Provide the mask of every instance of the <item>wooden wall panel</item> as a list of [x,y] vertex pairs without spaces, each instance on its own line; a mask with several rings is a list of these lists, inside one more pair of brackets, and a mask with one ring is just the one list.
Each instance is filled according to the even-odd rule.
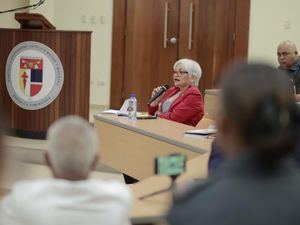
[[[172,85],[172,80],[167,78],[171,72],[173,63],[180,58],[190,58],[199,62],[203,71],[199,86],[203,94],[205,89],[216,88],[224,69],[234,61],[243,58],[247,58],[248,50],[250,0],[149,0],[145,1],[137,0],[114,0],[113,29],[112,67],[111,86],[111,103],[110,107],[117,109],[122,105],[122,92],[127,98],[132,91],[138,93],[139,110],[146,110],[146,104],[152,89],[167,82]],[[167,49],[160,49],[163,35],[162,29],[163,27],[164,3],[168,2],[170,6],[168,24],[170,29],[168,32],[168,37],[174,37],[178,38],[178,43],[174,45],[169,44]],[[192,14],[192,48],[188,50],[189,20]],[[190,14],[190,5],[192,4],[193,12]],[[126,36],[123,34],[126,29]]]
[[[125,44],[124,73],[124,89],[125,97],[128,98],[131,93],[136,93],[138,101],[138,111],[145,111],[147,108],[147,103],[154,88],[160,85],[168,84],[173,85],[173,64],[177,61],[178,45],[169,43],[172,37],[178,37],[179,5],[179,0],[170,0],[166,1],[162,0],[149,0],[145,1],[135,0],[127,0],[127,10],[126,29],[127,31]],[[168,41],[165,49],[164,45],[164,29],[165,30],[167,34]],[[166,7],[168,8],[167,14],[169,19],[165,19],[165,11]],[[165,22],[167,26],[166,29],[164,27]],[[164,5],[167,1],[168,6]]]
[[236,0],[236,9],[235,22],[236,36],[234,50],[234,54],[235,58],[246,58],[248,51],[249,30],[250,10],[250,0],[244,0],[242,1]]
[[112,74],[111,78],[110,101],[110,108],[115,109],[119,109],[123,102],[123,94],[122,94],[124,87],[123,88],[124,78],[124,65],[125,43],[125,39],[126,17],[126,0],[113,0],[113,28],[112,43],[112,47],[111,74]]
[[[215,48],[216,22],[216,0],[196,0],[192,1],[188,0],[183,0],[181,6],[180,27],[179,58],[190,58],[196,60],[201,65],[202,71],[202,76],[200,81],[199,88],[203,94],[206,88],[211,87],[213,82],[214,66],[215,53],[214,52]],[[190,15],[190,3],[193,7],[192,44],[191,49],[188,49],[189,20]]]
[[[250,0],[245,0],[241,1],[237,0],[228,0],[224,1],[216,0],[181,0],[180,30],[179,53],[179,58],[185,57],[194,59],[200,63],[202,70],[202,76],[199,87],[203,93],[205,89],[213,88],[217,87],[220,78],[225,68],[235,60],[242,58],[247,58],[248,50]],[[190,10],[190,3],[193,7],[192,19],[192,48],[188,50],[188,42]]]
[[[4,104],[4,108],[9,116],[9,127],[14,129],[28,131],[46,131],[50,124],[60,117],[71,114],[79,115],[88,120],[89,114],[89,94],[90,70],[91,32],[61,31],[17,30],[19,29],[0,29],[0,47],[1,51],[0,58],[0,71],[2,75],[0,79],[0,83],[1,93],[0,97]],[[18,44],[25,41],[35,41],[40,42],[48,46],[57,54],[60,59],[64,69],[64,83],[61,91],[59,95],[51,104],[44,108],[32,111],[23,109],[16,105],[11,99],[7,91],[5,80],[5,69],[7,58],[11,50]]]
[[225,69],[231,64],[234,59],[234,52],[235,30],[235,0],[225,1],[221,1],[215,0],[216,9],[215,22],[214,26],[215,30],[214,43],[214,58],[212,59],[213,63],[210,86],[206,87],[206,89],[211,88],[215,88],[218,84],[221,76]]

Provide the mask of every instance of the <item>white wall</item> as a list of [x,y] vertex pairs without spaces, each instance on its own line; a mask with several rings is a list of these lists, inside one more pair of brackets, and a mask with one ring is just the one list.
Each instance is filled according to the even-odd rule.
[[[91,66],[91,88],[90,103],[100,105],[109,105],[110,88],[111,56],[112,26],[112,0],[46,0],[43,6],[33,12],[43,13],[58,29],[67,30],[65,29],[76,30],[89,30],[93,31],[92,38]],[[287,39],[295,41],[300,49],[300,35],[299,22],[300,0],[251,0],[250,24],[249,45],[249,60],[262,60],[277,65],[276,50],[279,42]],[[28,3],[35,3],[39,0],[0,0],[0,10],[3,10],[25,5]],[[13,20],[14,13],[0,15],[0,27],[18,27],[18,23]]]
[[93,31],[92,36],[91,61],[91,70],[90,103],[100,105],[109,105],[110,89],[111,58],[112,25],[112,0],[55,0],[55,24],[57,29],[84,30],[88,30]]
[[[41,13],[59,30],[84,30],[93,31],[92,35],[91,58],[91,75],[90,98],[90,104],[109,106],[110,90],[111,52],[112,30],[112,14],[113,0],[47,0],[40,7],[34,10],[29,11],[33,13]],[[39,0],[0,0],[0,11],[13,8],[37,3]],[[0,27],[7,28],[18,28],[19,24],[14,19],[14,13],[9,13],[0,15]]]
[[249,60],[261,60],[278,66],[277,59],[277,46],[281,41],[288,40],[295,41],[300,50],[300,31],[299,26],[300,0],[251,0],[250,24],[249,45]]
[[[55,17],[54,12],[55,8],[55,0],[45,0],[45,2],[37,8],[33,10],[30,10],[31,13],[39,13],[45,16],[49,22],[51,22],[54,26],[55,24]],[[38,0],[30,0],[30,4],[32,5],[37,3],[40,1]]]
[[[14,19],[14,16],[15,12],[10,12],[8,13],[0,14],[0,27],[3,28],[19,28],[20,26],[18,22]],[[15,8],[26,6],[29,4],[29,0],[0,0],[1,1],[0,6],[0,11],[3,11]]]

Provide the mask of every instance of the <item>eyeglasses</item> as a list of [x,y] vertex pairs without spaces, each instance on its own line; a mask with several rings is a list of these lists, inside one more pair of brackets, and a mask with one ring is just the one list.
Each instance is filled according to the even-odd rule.
[[277,56],[279,57],[283,56],[281,57],[285,57],[291,54],[290,52],[285,52],[279,53],[281,52],[277,52]]
[[182,76],[184,74],[188,74],[188,72],[186,71],[173,71],[173,75],[176,74],[180,76]]

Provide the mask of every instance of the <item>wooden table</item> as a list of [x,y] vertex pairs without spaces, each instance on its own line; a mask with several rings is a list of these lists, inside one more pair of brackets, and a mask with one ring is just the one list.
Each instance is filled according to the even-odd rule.
[[[132,224],[152,224],[163,221],[166,214],[172,202],[172,195],[171,191],[164,192],[154,196],[149,197],[145,199],[141,200],[139,198],[148,194],[170,187],[171,183],[171,178],[164,176],[159,176],[155,175],[137,183],[131,185],[131,189],[134,196],[133,208],[131,214]],[[196,179],[205,179],[207,176],[207,166],[209,155],[209,153],[206,153],[188,161],[187,164],[186,172],[179,177],[178,177],[176,181],[177,189],[183,192],[187,187],[189,182],[193,182]]]
[[154,157],[166,155],[173,153],[178,153],[185,154],[189,160],[209,151],[211,144],[211,140],[209,139],[193,135],[185,135],[184,131],[197,128],[164,119],[156,119],[131,121],[126,117],[119,117],[115,115],[98,114],[94,116],[95,118],[94,125],[100,141],[100,147],[99,152],[101,162],[106,165],[121,172],[140,180],[150,177],[154,175]]
[[165,192],[142,200],[138,199],[142,196],[170,187],[171,181],[169,177],[163,176],[158,176],[154,174],[154,158],[159,155],[167,155],[173,153],[181,153],[187,155],[188,159],[186,172],[176,179],[176,184],[180,189],[184,189],[187,183],[196,179],[207,177],[207,165],[210,152],[212,139],[204,138],[196,135],[185,135],[184,131],[197,128],[163,119],[130,121],[125,117],[119,117],[114,115],[96,114],[94,123],[100,142],[100,147],[99,152],[101,162],[121,172],[141,180],[141,181],[130,186],[134,197],[133,208],[131,214],[133,224],[148,224],[162,221],[168,210],[172,202],[172,195],[170,191]]
[[[172,153],[182,153],[188,155],[188,161],[186,167],[186,172],[176,179],[176,185],[182,190],[188,182],[200,178],[206,178],[207,174],[207,164],[211,146],[212,139],[204,138],[192,135],[184,135],[184,131],[195,128],[185,125],[162,119],[130,121],[124,117],[118,117],[114,115],[97,115],[95,118],[95,128],[100,141],[100,160],[104,163],[113,168],[142,180],[136,184],[130,185],[133,195],[133,208],[131,212],[131,216],[133,224],[148,224],[162,221],[168,210],[172,202],[172,195],[170,191],[165,192],[142,200],[138,199],[142,196],[170,187],[171,181],[169,177],[154,175],[153,162],[154,157],[158,155],[166,155]],[[0,190],[0,198],[6,194],[9,190]]]

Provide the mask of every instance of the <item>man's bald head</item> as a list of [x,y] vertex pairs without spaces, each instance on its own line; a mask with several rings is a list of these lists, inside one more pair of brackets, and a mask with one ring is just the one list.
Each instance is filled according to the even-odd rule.
[[290,68],[293,63],[298,59],[298,53],[296,45],[294,42],[287,40],[282,42],[278,45],[277,52],[278,61],[280,65],[280,67],[286,70]]

